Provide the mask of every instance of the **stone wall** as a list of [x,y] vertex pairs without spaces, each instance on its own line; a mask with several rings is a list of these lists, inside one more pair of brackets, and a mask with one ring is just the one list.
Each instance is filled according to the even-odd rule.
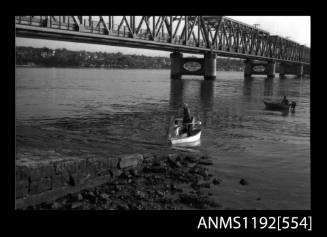
[[122,169],[127,169],[142,164],[144,158],[148,157],[140,154],[132,154],[114,158],[97,158],[91,157],[87,158],[65,157],[52,157],[52,159],[42,160],[34,160],[29,157],[24,158],[20,157],[16,161],[16,209],[27,205],[33,204],[47,200],[54,199],[66,194],[66,193],[79,191],[87,186],[98,185],[120,174]]

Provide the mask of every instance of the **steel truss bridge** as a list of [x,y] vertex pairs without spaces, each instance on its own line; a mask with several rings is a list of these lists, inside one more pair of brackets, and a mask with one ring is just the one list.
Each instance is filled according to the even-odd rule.
[[266,31],[223,16],[15,16],[16,37],[22,37],[69,41],[75,42],[122,46],[140,48],[197,54],[203,54],[210,52],[219,56],[268,61],[306,65],[310,65],[310,48],[288,39],[275,35],[271,35]]

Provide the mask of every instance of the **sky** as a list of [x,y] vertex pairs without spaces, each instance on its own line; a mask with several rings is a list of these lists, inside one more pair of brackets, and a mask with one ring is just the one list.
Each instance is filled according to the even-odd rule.
[[[278,35],[282,37],[289,37],[289,39],[310,47],[311,43],[311,22],[310,16],[226,16],[250,25],[259,24],[258,28],[268,31],[272,35]],[[80,43],[60,41],[45,40],[37,39],[22,38],[16,37],[16,46],[48,47],[53,49],[60,48],[64,48],[76,51],[82,50],[94,52],[96,51],[117,53],[118,52],[125,54],[132,54],[152,56],[161,56],[168,57],[171,52],[163,51],[131,48],[125,47],[112,46]]]

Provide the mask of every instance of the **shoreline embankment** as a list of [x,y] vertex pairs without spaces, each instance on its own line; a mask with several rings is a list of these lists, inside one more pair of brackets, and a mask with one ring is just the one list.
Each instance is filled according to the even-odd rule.
[[209,173],[206,167],[213,164],[210,158],[202,154],[195,154],[187,152],[177,152],[179,153],[159,154],[152,153],[123,155],[119,157],[107,159],[99,158],[83,158],[67,157],[61,159],[53,157],[47,160],[34,162],[30,159],[21,157],[16,163],[16,209],[62,209],[66,210],[73,209],[127,210],[172,209],[222,209],[221,205],[215,199],[210,192],[210,186],[219,184],[222,180]]

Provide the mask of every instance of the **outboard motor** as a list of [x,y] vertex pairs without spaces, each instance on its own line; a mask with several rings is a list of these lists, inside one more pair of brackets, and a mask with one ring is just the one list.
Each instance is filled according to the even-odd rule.
[[294,113],[295,112],[296,102],[292,101],[291,106],[290,104],[291,112]]

